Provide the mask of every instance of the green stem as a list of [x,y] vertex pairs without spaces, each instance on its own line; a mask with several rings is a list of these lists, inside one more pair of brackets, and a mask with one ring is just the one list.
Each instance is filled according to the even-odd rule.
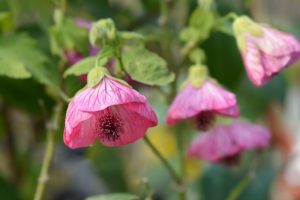
[[125,68],[122,57],[120,56],[118,56],[118,60],[120,64],[120,66],[121,68],[124,73],[126,72]]
[[161,0],[160,3],[160,25],[165,28],[167,28],[168,20],[169,13],[167,0]]
[[[180,168],[180,174],[182,182],[184,181],[185,173],[186,175],[185,160],[185,153],[183,133],[180,130],[182,129],[178,128],[180,129],[177,132],[177,139],[178,153]],[[186,198],[186,191],[183,189],[179,194],[179,199],[181,200],[185,200]]]
[[122,57],[122,50],[120,46],[116,51],[115,53],[120,66],[122,71],[123,71],[124,75],[126,72],[125,67]]
[[144,139],[145,142],[149,147],[152,151],[162,163],[168,171],[170,175],[174,180],[177,184],[181,185],[182,184],[182,180],[181,179],[176,172],[168,162],[162,155],[158,150],[152,143],[149,139],[148,136],[145,136]]
[[61,98],[65,103],[69,103],[71,100],[72,99],[68,97],[67,94],[64,93],[64,90],[63,92],[60,88],[59,91],[58,91]]
[[227,200],[234,200],[238,199],[238,198],[247,187],[250,183],[253,178],[253,176],[249,174],[250,175],[245,176],[240,182],[229,195],[226,199]]
[[34,197],[34,200],[41,200],[43,196],[45,189],[46,184],[49,178],[49,169],[53,158],[54,152],[54,133],[57,131],[61,113],[62,109],[62,103],[58,103],[54,111],[53,116],[51,121],[47,127],[47,139],[46,148],[42,164],[42,166],[37,185]]

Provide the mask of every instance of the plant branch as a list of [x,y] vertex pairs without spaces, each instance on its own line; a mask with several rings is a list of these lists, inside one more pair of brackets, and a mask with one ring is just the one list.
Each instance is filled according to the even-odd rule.
[[238,198],[247,187],[249,185],[252,180],[254,176],[253,173],[250,173],[244,177],[240,182],[229,195],[226,199],[227,200],[234,200],[238,199]]
[[145,142],[149,147],[152,151],[162,163],[168,171],[170,175],[174,180],[177,184],[181,185],[182,184],[182,180],[181,179],[178,175],[174,169],[169,163],[162,155],[158,150],[152,143],[149,139],[148,136],[145,136],[144,139]]
[[47,129],[47,139],[46,148],[42,164],[42,166],[37,185],[34,197],[34,200],[41,200],[43,196],[45,189],[46,184],[49,178],[49,169],[53,158],[54,152],[54,134],[58,129],[58,123],[59,123],[63,105],[60,101],[54,109],[53,117],[52,118],[50,122],[46,125]]

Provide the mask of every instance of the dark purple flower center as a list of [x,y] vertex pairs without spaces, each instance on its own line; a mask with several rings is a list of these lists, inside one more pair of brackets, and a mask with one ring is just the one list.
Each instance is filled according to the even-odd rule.
[[102,139],[110,141],[115,141],[119,139],[123,131],[123,123],[122,119],[112,113],[107,113],[99,118],[96,125],[96,130],[98,134]]
[[215,114],[213,112],[209,111],[205,111],[201,112],[196,116],[194,122],[195,120],[195,125],[198,130],[202,131],[206,131],[213,126],[215,119]]
[[237,153],[236,154],[224,157],[221,159],[220,159],[219,163],[221,163],[228,166],[234,166],[238,164],[239,163],[240,153],[241,152]]

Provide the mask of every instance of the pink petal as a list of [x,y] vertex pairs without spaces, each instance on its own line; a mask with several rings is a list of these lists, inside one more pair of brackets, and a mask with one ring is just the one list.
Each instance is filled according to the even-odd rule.
[[263,148],[268,146],[271,138],[271,134],[270,134],[269,130],[259,125],[252,124],[247,122],[237,121],[235,121],[230,127],[230,132],[231,136],[236,143],[238,145],[243,149]]
[[92,23],[90,21],[79,18],[76,18],[74,21],[76,24],[82,27],[88,29],[86,30],[90,30],[92,26]]
[[230,136],[228,127],[220,125],[215,128],[212,131],[201,134],[194,140],[188,150],[188,155],[192,157],[196,157],[200,159],[209,160],[207,161],[217,162],[223,158],[228,156],[235,155],[241,151],[241,149],[234,143],[233,142]]
[[92,87],[88,87],[81,91],[74,97],[74,101],[78,107],[81,111],[92,112],[97,112],[105,109],[110,106],[136,102],[137,103],[146,103],[146,98],[138,92],[119,82],[106,77],[104,77],[97,86]]
[[277,74],[277,73],[281,71],[286,67],[289,62],[291,58],[289,55],[285,56],[278,57],[274,57],[267,55],[263,53],[261,55],[262,62],[265,69],[265,73],[264,71],[265,77],[270,77],[270,78]]
[[224,89],[220,86],[212,81],[206,80],[200,88],[196,88],[189,83],[182,91],[178,93],[175,99],[169,109],[167,115],[167,124],[174,124],[181,120],[193,117],[203,111],[211,111],[229,116],[237,116],[239,113],[237,106],[237,102],[234,94]]
[[89,146],[94,143],[95,139],[96,139],[94,135],[94,125],[95,119],[92,114],[79,111],[74,102],[71,102],[68,107],[66,115],[65,123],[64,136],[64,143],[70,148],[77,148]]
[[261,53],[254,42],[249,36],[247,39],[247,48],[246,52],[242,55],[245,67],[250,80],[257,86],[260,86],[264,84],[271,79],[268,79],[270,78],[264,76],[264,67],[261,58]]
[[271,136],[270,132],[264,127],[246,122],[238,121],[234,121],[231,125],[227,126],[221,125],[216,126],[213,130],[200,135],[193,141],[188,150],[188,155],[192,157],[196,157],[201,159],[208,160],[214,162],[218,162],[222,160],[231,156],[237,155],[247,149],[263,148],[267,146],[270,142]]
[[289,65],[295,62],[300,56],[300,43],[295,37],[291,35],[286,33],[280,32],[274,29],[266,27],[262,27],[263,31],[264,31],[263,36],[253,36],[249,34],[246,35],[246,39],[247,47],[246,51],[242,53],[244,64],[246,68],[247,73],[251,81],[257,86],[261,86],[270,81],[272,77],[281,71]]
[[240,116],[240,110],[238,104],[237,104],[233,106],[225,109],[215,110],[215,112],[221,115],[231,117],[236,117]]
[[300,52],[300,44],[299,40],[292,35],[287,33],[281,32],[270,27],[262,27],[264,32],[264,33],[262,37],[255,37],[257,43],[259,48],[260,49],[265,53],[269,55],[276,56],[282,56],[289,55],[295,52]]
[[91,45],[90,44],[89,51],[89,55],[92,56],[96,56],[100,50],[99,48],[94,47]]
[[[133,142],[143,137],[149,127],[157,126],[157,118],[155,114],[151,108],[148,104],[140,103],[129,103],[127,104],[119,105],[108,108],[110,113],[111,112],[118,116],[117,117],[121,119],[123,125],[122,132],[120,135],[120,138],[114,141],[105,139],[100,137],[100,142],[106,146],[119,146],[128,144]],[[98,116],[99,117],[105,113],[101,111]]]

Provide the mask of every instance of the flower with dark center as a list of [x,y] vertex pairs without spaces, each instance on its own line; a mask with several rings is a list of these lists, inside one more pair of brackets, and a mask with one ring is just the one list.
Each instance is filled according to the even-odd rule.
[[[238,117],[240,113],[236,98],[234,94],[226,90],[220,85],[212,79],[208,75],[201,78],[201,84],[193,84],[193,82],[188,79],[184,87],[176,96],[168,110],[166,120],[167,124],[172,125],[177,123],[183,120],[191,120],[196,122],[196,128],[202,130],[206,130],[212,125],[214,121],[215,115],[220,115],[230,117]],[[191,72],[193,69],[200,70],[204,67],[196,66],[191,68]],[[193,72],[190,73],[193,75]]]
[[96,131],[99,136],[105,140],[114,141],[118,140],[123,131],[123,124],[121,119],[115,115],[111,113],[104,115],[99,118],[96,125]]
[[194,122],[197,129],[201,131],[206,131],[210,129],[214,124],[215,120],[215,114],[212,112],[208,111],[204,111],[200,113],[194,118]]
[[228,166],[234,166],[238,164],[239,162],[240,157],[240,153],[236,153],[238,154],[231,155],[223,158],[218,162]]
[[90,87],[85,87],[84,89],[77,93],[68,106],[65,122],[64,137],[64,141],[67,146],[71,148],[77,148],[90,146],[98,139],[104,146],[119,146],[131,143],[143,137],[148,129],[149,128],[157,125],[157,118],[154,112],[144,96],[127,85],[109,77],[104,76],[96,86]]
[[235,121],[229,125],[219,125],[210,131],[205,133],[201,134],[193,141],[188,150],[188,155],[191,157],[195,157],[201,159],[210,161],[216,163],[231,164],[235,164],[238,160],[240,154],[244,151],[250,149],[254,149],[263,148],[267,147],[270,141],[271,137],[269,130],[261,126],[241,121]]

